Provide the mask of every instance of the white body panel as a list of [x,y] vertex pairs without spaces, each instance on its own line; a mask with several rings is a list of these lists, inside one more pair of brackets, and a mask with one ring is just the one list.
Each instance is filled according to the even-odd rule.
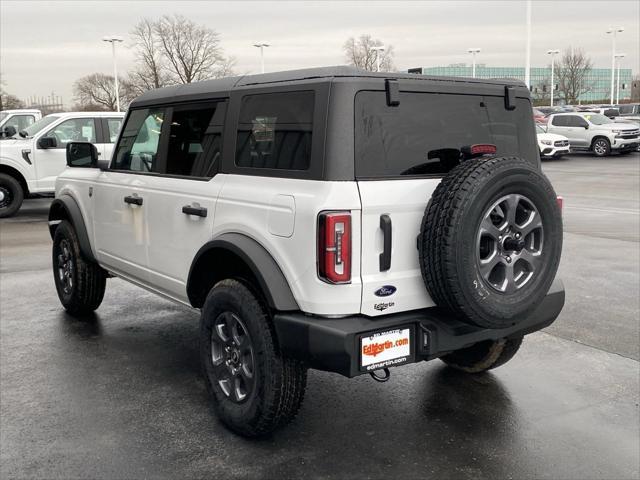
[[[235,175],[218,175],[226,179],[217,203],[214,225],[213,238],[228,232],[242,233],[254,239],[268,251],[281,269],[302,311],[322,315],[346,315],[359,313],[361,304],[360,261],[360,201],[356,183],[300,180],[293,179]],[[317,218],[319,213],[326,210],[352,211],[352,283],[343,285],[333,285],[321,281],[317,274]],[[293,232],[288,235],[292,224]]]
[[[148,280],[155,288],[171,298],[187,303],[186,286],[191,265],[198,250],[211,239],[216,210],[216,201],[224,180],[224,176],[218,175],[208,181],[154,176],[146,176],[146,188],[138,191],[139,195],[144,198],[148,224],[146,229],[147,237]],[[183,213],[182,206],[193,205],[207,208],[207,217],[200,217]]]
[[[358,183],[362,205],[362,268],[361,273],[363,289],[361,313],[371,316],[381,315],[427,307],[434,305],[426,290],[421,274],[417,246],[417,240],[423,215],[427,204],[440,179],[406,179],[406,180],[360,181]],[[379,256],[383,249],[383,234],[380,228],[380,217],[383,213],[389,215],[392,223],[392,244],[391,267],[388,271],[380,272]],[[386,285],[394,286],[397,290],[391,296],[377,297],[374,292]]]

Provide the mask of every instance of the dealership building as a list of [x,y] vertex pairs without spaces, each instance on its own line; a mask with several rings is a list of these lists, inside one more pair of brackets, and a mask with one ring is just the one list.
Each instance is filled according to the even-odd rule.
[[[586,77],[585,82],[590,88],[588,92],[581,95],[579,101],[583,103],[609,101],[610,95],[611,69],[603,68],[592,68]],[[476,77],[487,79],[506,78],[524,81],[525,67],[490,67],[483,64],[476,64]],[[408,69],[409,73],[440,76],[467,77],[472,77],[472,66],[462,63],[439,67],[421,67]],[[550,67],[532,67],[530,72],[532,96],[536,98],[549,98],[551,74],[551,69]],[[632,70],[620,68],[620,101],[629,100],[631,96]],[[561,102],[561,97],[556,93],[555,97]],[[557,84],[557,79],[553,81]]]

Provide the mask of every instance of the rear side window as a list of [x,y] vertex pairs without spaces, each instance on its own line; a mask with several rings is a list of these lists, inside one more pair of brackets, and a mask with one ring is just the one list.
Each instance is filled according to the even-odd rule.
[[165,108],[152,108],[148,109],[133,110],[129,116],[117,147],[112,166],[113,169],[137,172],[157,172],[158,154],[160,143],[160,137],[165,116]]
[[554,116],[552,121],[552,125],[557,126],[569,126],[569,120],[570,116],[566,115],[560,115],[558,116]]
[[14,115],[7,121],[6,126],[10,125],[15,127],[18,132],[22,131],[34,123],[35,123],[35,117],[32,115]]
[[173,112],[170,125],[166,169],[162,173],[174,175],[210,178],[214,176],[221,155],[222,130],[225,110],[224,103],[217,104],[213,103],[188,107],[176,108]]
[[122,124],[123,118],[107,118],[106,121],[108,133],[109,143],[115,143]]
[[242,98],[237,136],[235,162],[238,167],[290,170],[309,170],[311,157],[315,91],[290,92],[249,95]]
[[515,110],[505,110],[503,97],[488,97],[468,95],[404,92],[400,93],[400,104],[396,107],[387,106],[385,92],[361,91],[355,97],[355,165],[357,178],[374,178],[413,175],[442,175],[458,164],[461,147],[476,144],[496,144],[498,155],[516,155],[526,158],[537,158],[536,138],[530,102],[524,99],[517,99]]

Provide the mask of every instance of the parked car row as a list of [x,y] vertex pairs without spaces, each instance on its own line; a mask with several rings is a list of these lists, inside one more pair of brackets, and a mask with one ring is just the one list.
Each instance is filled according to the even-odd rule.
[[[547,115],[544,122],[538,121],[535,110],[534,115],[537,124],[538,140],[541,158],[557,158],[566,153],[580,151],[591,151],[597,156],[607,156],[614,152],[624,154],[640,150],[640,122],[636,123],[632,115],[639,110],[637,104],[624,105],[625,118],[621,115],[619,109],[608,106],[592,107],[588,110],[580,111],[562,111]],[[617,117],[614,119],[610,118],[611,110],[615,110]],[[568,147],[559,149],[555,147]]]
[[54,193],[56,177],[66,168],[66,144],[73,141],[86,141],[95,144],[99,155],[103,158],[110,158],[113,146],[116,141],[125,113],[107,112],[66,112],[48,115],[17,131],[13,124],[6,125],[2,131],[9,137],[0,141],[0,218],[10,216],[17,212],[26,196],[33,194],[45,194]]

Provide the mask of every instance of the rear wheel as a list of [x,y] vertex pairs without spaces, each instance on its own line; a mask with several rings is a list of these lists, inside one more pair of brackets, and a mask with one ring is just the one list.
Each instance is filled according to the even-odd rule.
[[477,343],[471,346],[448,354],[440,358],[444,362],[451,367],[469,373],[480,373],[501,366],[513,358],[518,351],[523,340],[522,336],[511,339],[490,340]]
[[599,157],[609,156],[611,152],[611,148],[609,140],[605,138],[596,138],[592,144],[592,149],[595,155]]
[[96,263],[85,259],[82,255],[77,235],[72,225],[64,219],[56,228],[53,241],[52,258],[54,280],[59,299],[63,306],[70,314],[79,316],[87,314],[97,309],[101,303],[105,293],[107,273]]
[[201,357],[207,389],[213,397],[215,410],[221,421],[232,430],[247,437],[254,437],[264,435],[289,422],[295,417],[301,405],[306,385],[307,369],[302,363],[282,356],[279,351],[275,334],[268,311],[257,296],[238,280],[227,279],[217,283],[209,293],[202,310],[200,335]]
[[13,177],[9,175],[0,173],[0,218],[13,216],[19,209],[23,202],[24,196],[24,192],[19,182]]

